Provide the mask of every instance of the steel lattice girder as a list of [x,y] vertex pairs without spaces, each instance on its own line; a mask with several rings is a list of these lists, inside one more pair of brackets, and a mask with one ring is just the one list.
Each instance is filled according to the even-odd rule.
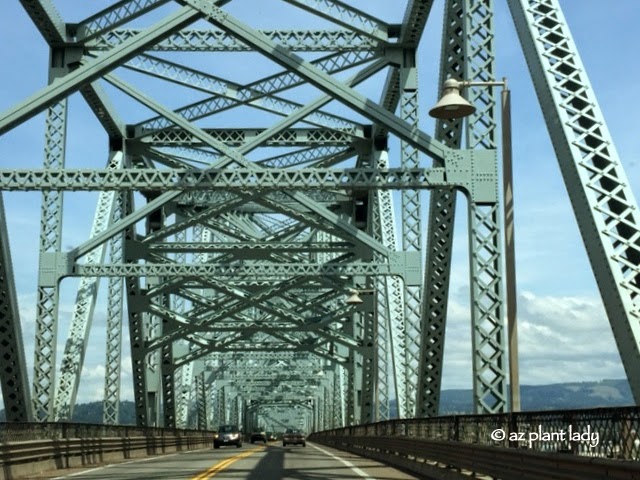
[[30,404],[30,396],[22,336],[22,328],[20,320],[11,259],[4,204],[1,193],[0,195],[0,339],[0,343],[3,347],[4,369],[0,380],[7,421],[12,422],[27,422],[32,420]]
[[554,0],[509,0],[508,3],[533,80],[570,199],[614,335],[636,404],[640,403],[640,313],[640,210],[618,155],[558,1]]
[[437,168],[431,169],[388,169],[382,170],[370,169],[301,169],[297,170],[279,169],[250,170],[246,169],[237,169],[231,170],[219,169],[202,171],[142,169],[128,170],[78,170],[68,169],[61,171],[42,170],[38,171],[0,170],[0,186],[3,190],[36,191],[45,189],[58,191],[135,190],[203,190],[246,191],[249,187],[267,191],[329,189],[371,189],[378,188],[389,189],[451,187],[457,186],[444,180],[446,170]]
[[[99,28],[103,28],[106,32],[109,28],[114,28],[118,25],[124,23],[123,19],[117,9],[113,9],[110,11],[105,11],[100,14],[96,15],[95,17],[84,22],[80,29],[81,33],[78,34],[81,36],[94,35],[98,36],[95,32],[91,32],[91,27],[88,27],[89,24],[94,23],[94,25],[100,24]],[[132,9],[130,13],[132,19],[140,15],[145,11],[154,7],[154,2],[122,2],[121,6]],[[326,133],[319,136],[315,133],[311,134],[305,132],[304,137],[306,141],[312,141],[321,142],[321,144],[330,144],[327,142],[335,142],[336,137],[336,133],[331,133],[333,134]],[[326,212],[319,211],[317,207],[306,200],[304,204],[307,209],[320,215],[324,218],[324,222],[334,222],[338,219],[327,214]],[[131,228],[130,227],[133,223],[134,219],[128,219],[130,220],[125,220],[118,229],[113,229],[109,234],[111,237],[114,233],[116,234],[123,229]],[[46,257],[49,262],[44,262],[50,266],[55,264],[56,268],[60,266],[59,264],[59,260],[62,259],[58,254],[54,257]],[[121,129],[115,127],[121,122],[111,122],[110,125],[108,121],[104,121],[112,132],[117,131],[118,133],[122,133]],[[162,235],[168,235],[172,233],[178,233],[182,231],[178,228],[174,228],[172,231],[170,227],[161,229]],[[291,138],[290,134],[288,137],[286,136],[281,140],[269,140],[272,142],[277,142],[272,144],[277,144],[284,145],[286,141],[290,141],[292,145],[295,145],[295,138],[293,142],[290,140],[284,140],[287,138]],[[166,185],[152,185],[145,181],[150,179],[147,177],[143,183],[147,183],[145,187],[164,189],[166,189]],[[209,138],[214,131],[206,131],[207,137],[203,137],[199,135],[195,136],[205,140],[205,144],[211,144]],[[162,140],[159,138],[148,137],[145,141],[154,142],[155,145],[161,145]],[[389,177],[380,179],[380,172],[378,172],[378,176],[375,180],[379,182],[378,186],[382,186],[381,180],[386,180],[386,184],[391,183]],[[421,188],[425,186],[425,182],[420,182],[420,184],[417,182],[411,185],[407,185],[417,188]],[[289,209],[285,209],[286,214],[292,215],[296,216],[298,214],[290,207],[287,208]],[[94,94],[94,98],[93,102],[100,103],[104,104],[105,99],[98,96],[98,99]],[[356,183],[353,188],[371,188],[371,185],[360,184]],[[297,185],[293,184],[293,188],[298,187],[309,188],[309,182],[303,182],[304,184]],[[107,238],[103,234],[102,238],[99,239],[89,244],[94,245],[99,245],[99,242]],[[339,7],[342,15],[346,12],[350,15],[354,14],[354,11],[347,12],[343,6]],[[67,177],[65,180],[68,187],[76,182],[71,181],[70,183],[67,181],[71,180]],[[234,137],[227,135],[226,137],[227,141],[225,142],[230,146],[229,140]],[[332,2],[326,5],[331,8],[331,4],[336,8],[336,3]],[[84,246],[84,251],[89,251],[90,249],[89,245]],[[195,227],[196,222],[193,217],[190,221]],[[75,173],[70,171],[66,171],[64,175],[69,174],[73,175]],[[305,176],[305,172],[300,172],[295,174],[299,176],[301,175]],[[83,250],[79,249],[75,253],[79,256]],[[218,141],[224,141],[222,136],[218,135]],[[280,185],[276,185],[274,188],[281,189],[282,186],[280,181]],[[295,195],[298,201],[304,200],[298,195]],[[150,213],[153,207],[149,207],[145,213]],[[245,181],[242,186],[247,187],[250,185]],[[329,184],[320,186],[323,188],[331,187]],[[385,172],[381,174],[386,177],[390,172]],[[359,19],[363,19],[364,17],[355,12],[358,16]],[[342,143],[347,146],[352,140],[347,140],[347,143]],[[139,214],[138,218],[144,218],[144,214]],[[273,206],[273,203],[268,203],[267,201],[266,206]],[[123,181],[119,181],[117,185],[123,185]],[[426,182],[427,186],[431,186],[431,182]],[[169,112],[163,111],[162,114],[166,115]],[[183,221],[181,227],[187,226]],[[269,172],[268,175],[271,175],[277,172]],[[380,22],[376,24],[380,26],[384,25]],[[338,186],[343,190],[346,188],[343,186]],[[164,137],[167,138],[167,133],[163,133]],[[113,118],[115,115],[109,115],[109,118]],[[263,181],[262,188],[266,187]],[[288,172],[284,175],[289,175],[292,173]],[[392,177],[396,172],[391,172]],[[237,145],[241,145],[243,143],[238,142]],[[150,235],[149,240],[154,239]],[[353,135],[353,130],[350,131],[351,135]],[[320,172],[316,171],[318,172],[313,172],[317,175]],[[245,142],[249,139],[246,139],[241,142]],[[371,32],[369,32],[369,36],[372,36]],[[264,136],[262,137],[265,139],[268,137]],[[407,172],[401,172],[403,175]],[[239,157],[235,157],[237,162],[238,158]],[[377,33],[373,35],[373,36],[377,36]],[[254,86],[253,88],[255,92],[256,91]],[[371,18],[364,20],[371,20]],[[117,37],[117,32],[114,32],[116,35]],[[110,186],[104,185],[108,188]],[[397,32],[400,29],[396,29]],[[310,38],[309,36],[304,38]],[[138,98],[141,98],[138,94]],[[298,134],[298,138],[301,138]],[[462,182],[463,185],[466,182]],[[124,86],[122,83],[119,84]],[[131,90],[129,91],[136,93]],[[253,143],[256,144],[255,140]],[[430,172],[431,174],[435,172]],[[184,134],[181,135],[184,137]],[[264,203],[264,200],[261,202]],[[156,2],[159,4],[160,2]],[[414,6],[412,9],[416,7]],[[355,17],[351,17],[352,19]],[[228,188],[228,184],[226,187]]]
[[[453,230],[456,208],[456,192],[443,189],[431,191],[427,231],[427,242],[428,248],[426,254],[422,317],[424,325],[429,325],[422,332],[420,357],[418,390],[416,404],[416,416],[437,416],[439,412],[440,394],[444,353],[444,347],[454,234]],[[442,35],[442,50],[439,83],[439,91],[447,78],[467,78],[466,67],[465,30],[463,26],[465,11],[463,0],[447,2],[444,13],[445,19]],[[436,123],[436,137],[452,148],[460,148],[462,144],[462,119],[445,121],[439,119]],[[433,166],[437,167],[443,164],[434,158]]]
[[[264,31],[263,34],[278,44],[290,48],[295,51],[318,52],[341,50],[354,50],[359,51],[382,50],[388,43],[371,39],[364,35],[346,30],[336,30],[334,31]],[[241,52],[252,51],[250,47],[221,31],[199,30],[185,30],[174,34],[150,48],[151,51],[172,52]],[[108,51],[139,34],[138,30],[115,30],[97,37],[86,43],[88,49],[96,51]]]
[[[339,312],[340,279],[395,274],[415,278],[411,257],[394,255],[388,231],[393,230],[389,189],[403,189],[403,250],[420,250],[419,201],[412,189],[434,188],[428,236],[441,247],[430,252],[426,290],[424,301],[432,307],[419,324],[419,287],[407,291],[406,302],[410,342],[399,337],[403,326],[380,332],[393,338],[391,355],[402,368],[401,408],[411,416],[418,373],[417,412],[431,415],[437,409],[438,371],[445,323],[454,190],[464,190],[470,201],[475,389],[479,412],[505,409],[504,386],[500,225],[495,154],[494,149],[494,101],[488,89],[472,89],[472,100],[480,107],[470,128],[468,151],[459,151],[460,123],[439,124],[435,140],[416,128],[418,118],[414,55],[431,10],[432,0],[409,0],[402,25],[392,25],[338,0],[285,0],[289,5],[341,26],[343,30],[257,30],[222,9],[229,1],[180,0],[176,11],[146,30],[127,24],[173,2],[166,0],[122,0],[80,22],[65,25],[50,0],[20,0],[52,50],[54,83],[0,117],[0,134],[49,108],[45,170],[0,170],[0,190],[44,190],[39,295],[38,351],[34,386],[36,419],[45,421],[52,413],[59,279],[70,276],[126,278],[138,423],[149,424],[146,394],[153,371],[147,368],[149,346],[162,350],[163,393],[168,422],[186,421],[184,404],[173,411],[178,385],[193,374],[198,384],[199,425],[206,426],[206,386],[199,372],[175,373],[175,368],[219,350],[225,359],[235,350],[261,358],[263,370],[272,358],[257,352],[270,350],[276,358],[286,358],[292,348],[336,363],[330,386],[332,409],[316,410],[341,425],[361,409],[368,421],[375,409],[353,401],[356,388],[373,395],[371,354],[360,356],[358,341],[374,336],[369,317],[357,316],[359,326],[347,335],[336,322],[309,320]],[[607,308],[637,398],[640,387],[633,361],[638,351],[638,337],[629,319],[638,316],[637,206],[612,149],[605,129],[564,21],[555,0],[509,1],[549,122],[566,128],[552,130],[569,190],[581,224],[601,226],[584,232],[591,258],[595,258]],[[493,78],[493,1],[449,1],[443,75],[489,80]],[[65,170],[66,96],[79,90],[118,150],[124,147],[126,168],[121,171]],[[61,253],[62,192],[126,190],[127,214],[114,217],[114,224],[70,252]],[[150,51],[259,52],[286,70],[248,83],[230,80],[143,53]],[[168,107],[112,73],[128,70],[211,96],[180,108]],[[269,128],[208,129],[197,120],[250,107],[285,118]],[[101,78],[160,116],[127,126],[113,107]],[[403,166],[399,169],[370,169],[371,141],[384,146],[389,131],[402,140]],[[371,102],[352,87],[390,64],[380,103]],[[224,417],[225,404],[235,419],[240,416],[241,385],[217,397],[217,418]],[[372,127],[318,109],[335,99],[373,123]],[[306,106],[284,95],[307,82],[325,94]],[[110,341],[117,356],[107,360],[112,375],[118,375],[117,303],[110,307]],[[356,212],[363,190],[379,192],[364,221]],[[397,281],[380,280],[395,296],[391,304],[377,303],[379,309],[402,310]],[[104,422],[113,421],[118,385],[113,380],[104,386],[111,409]],[[281,288],[294,274],[329,282]],[[284,149],[260,161],[249,160],[249,152],[262,147]],[[116,242],[109,264],[94,260],[110,238]],[[416,366],[418,331],[434,321],[436,334],[423,329],[421,362]],[[336,80],[335,73],[365,65],[363,70],[349,81]],[[85,331],[74,325],[70,340],[76,356]],[[434,168],[418,169],[418,152],[434,157]],[[292,51],[334,52],[308,62]],[[377,208],[376,232],[358,230],[357,222],[372,225],[371,208]],[[146,206],[134,208],[132,191],[149,195]],[[145,235],[134,233],[137,222],[155,222]],[[213,275],[229,279],[230,290],[205,279]],[[217,29],[195,29],[189,26],[202,17]],[[192,345],[184,356],[172,352],[178,341]],[[358,155],[356,168],[326,169],[343,164]],[[62,385],[77,384],[78,378],[63,372]],[[64,410],[70,395],[65,392],[54,410]],[[161,334],[154,316],[170,320]],[[291,369],[291,381],[307,367],[298,364]],[[400,354],[398,342],[406,342],[408,354]],[[587,135],[588,141],[574,143],[574,135]],[[287,219],[282,226],[272,222],[276,215]],[[230,309],[222,316],[212,313],[217,308]],[[86,309],[86,298],[76,308]],[[175,214],[175,223],[163,220]]]

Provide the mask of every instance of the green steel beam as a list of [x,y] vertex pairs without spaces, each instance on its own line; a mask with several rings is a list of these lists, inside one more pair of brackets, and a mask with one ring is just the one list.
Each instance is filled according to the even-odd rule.
[[273,279],[279,279],[302,275],[322,276],[351,276],[399,275],[404,277],[406,282],[414,285],[419,278],[419,268],[414,270],[415,265],[407,265],[402,257],[398,257],[400,261],[382,264],[374,264],[363,262],[358,262],[335,264],[283,264],[273,263],[249,265],[217,264],[207,264],[203,265],[193,264],[116,264],[96,265],[82,264],[70,266],[66,272],[62,267],[58,273],[60,277],[75,276],[98,276],[103,277],[120,276],[135,277],[148,276],[160,276],[233,277],[247,277]]
[[88,61],[83,65],[28,98],[19,104],[0,115],[0,135],[41,112],[50,106],[128,60],[130,58],[174,32],[192,23],[201,17],[201,13],[189,7],[184,7],[129,40],[122,43],[107,54]]
[[278,169],[239,168],[235,169],[179,170],[134,169],[124,170],[86,170],[66,169],[57,171],[47,170],[0,170],[0,189],[7,191],[38,191],[42,190],[69,191],[85,191],[160,190],[165,191],[216,190],[242,192],[251,188],[266,191],[329,189],[358,190],[367,189],[427,189],[437,187],[455,188],[460,185],[445,181],[445,169],[399,168],[383,170],[372,168],[344,169],[323,169],[311,168],[294,170]]
[[345,242],[307,242],[303,243],[265,242],[255,241],[257,242],[240,242],[210,243],[197,242],[183,243],[172,242],[162,243],[155,243],[149,246],[150,250],[164,253],[171,252],[185,252],[214,253],[259,250],[263,250],[288,253],[305,252],[345,252],[352,248],[352,244]]
[[560,5],[557,0],[507,0],[542,109],[574,212],[629,382],[636,404],[640,403],[640,210],[619,157]]
[[373,16],[366,13],[338,0],[283,0],[286,2],[346,28],[364,35],[377,41],[386,42],[392,35],[390,25]]
[[293,71],[298,75],[320,89],[372,121],[383,124],[393,133],[426,154],[438,158],[443,158],[448,148],[421,131],[413,128],[407,123],[346,85],[341,83],[288,50],[278,45],[258,31],[251,28],[215,6],[202,4],[199,0],[184,0],[195,8],[200,9],[210,23],[230,33],[277,63]]
[[[71,34],[78,42],[85,43],[95,37],[110,31],[143,15],[169,2],[171,0],[121,0],[76,24],[70,25],[69,28]],[[217,5],[222,5],[219,0]]]
[[[359,51],[382,50],[387,46],[386,42],[379,41],[349,30],[336,30],[332,31],[320,30],[278,30],[276,31],[266,31],[262,33],[271,40],[284,48],[289,48],[296,51],[311,52],[320,52],[344,50]],[[182,30],[173,34],[149,47],[150,51],[169,52],[244,52],[251,51],[250,47],[219,30]],[[85,46],[90,51],[108,52],[117,49],[121,44],[131,40],[141,33],[138,29],[121,29],[110,31],[87,42]]]
[[[423,303],[422,320],[424,327],[422,333],[416,404],[416,413],[417,417],[437,416],[439,412],[442,376],[444,363],[444,352],[454,236],[454,226],[456,211],[456,192],[444,189],[435,189],[430,193],[427,232],[427,250],[425,260],[425,280],[423,284]],[[448,1],[444,11],[444,28],[442,33],[440,67],[438,91],[441,95],[442,86],[447,78],[468,78],[466,71],[466,52],[464,45],[466,37],[463,26],[465,10],[464,0]],[[463,136],[463,119],[436,120],[435,136],[451,148],[461,148]],[[442,162],[434,160],[433,167],[442,166]]]
[[[232,100],[227,109],[242,105],[246,105],[261,110],[285,116],[304,106],[303,105],[280,96],[272,95],[265,95],[259,90],[247,88],[242,85],[163,59],[149,55],[139,55],[125,64],[125,68],[152,76],[179,85]],[[322,127],[331,128],[341,131],[357,132],[364,130],[363,126],[340,116],[319,110],[306,117],[305,122]]]
[[[289,128],[264,140],[264,145],[274,147],[303,147],[309,145],[309,142],[315,142],[324,146],[351,147],[359,142],[367,141],[365,129],[351,129],[343,130],[327,128]],[[167,128],[159,131],[140,131],[136,141],[140,141],[157,146],[201,146],[207,144],[203,140],[193,136],[189,131],[176,128]],[[203,128],[202,130],[213,139],[228,146],[241,146],[253,140],[263,134],[266,130],[257,128],[235,129],[215,129]]]
[[[175,112],[188,119],[193,120],[203,118],[249,102],[249,100],[257,100],[263,97],[285,91],[304,84],[304,79],[285,70],[258,80],[244,86],[237,94],[241,102],[215,95],[179,109]],[[327,55],[312,61],[311,63],[324,71],[334,74],[352,68],[363,65],[381,57],[380,53],[368,51],[357,52],[345,51]],[[149,133],[171,127],[172,123],[163,115],[137,124],[135,128],[134,136],[143,136]]]
[[26,423],[33,419],[25,356],[21,322],[18,306],[9,241],[4,204],[2,195],[0,192],[0,343],[3,353],[3,370],[0,376],[0,384],[5,412],[6,421]]
[[46,41],[49,46],[57,46],[63,44],[67,41],[67,34],[64,21],[63,21],[52,0],[19,0],[35,25]]

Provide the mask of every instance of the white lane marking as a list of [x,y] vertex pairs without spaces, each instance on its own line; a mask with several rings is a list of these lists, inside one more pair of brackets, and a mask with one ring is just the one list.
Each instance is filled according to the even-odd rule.
[[140,459],[137,459],[124,462],[111,464],[86,470],[63,476],[53,478],[50,480],[62,480],[89,473],[122,465],[125,465],[135,463],[140,463],[156,459],[162,459],[170,457],[181,454],[186,454],[195,453],[205,449],[201,449],[197,450],[193,450],[188,452],[177,452],[172,454],[160,455],[153,456]]
[[350,462],[347,461],[321,448],[314,445],[309,445],[316,449],[336,460],[342,463],[346,466],[350,468],[353,472],[362,477],[372,480],[377,480],[373,477],[372,477],[356,466]]

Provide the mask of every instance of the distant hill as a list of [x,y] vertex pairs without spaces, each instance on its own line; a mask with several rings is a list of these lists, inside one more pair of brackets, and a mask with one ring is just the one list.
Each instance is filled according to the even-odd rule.
[[[77,404],[74,409],[73,417],[72,421],[80,423],[96,423],[101,424],[103,421],[103,402],[99,401],[81,404]],[[120,403],[119,418],[119,424],[124,425],[135,425],[135,409],[133,401],[123,401]]]
[[[635,405],[632,396],[628,382],[624,379],[617,380],[603,380],[596,382],[562,383],[549,385],[529,386],[521,385],[521,407],[522,411],[558,410]],[[469,388],[464,390],[444,390],[442,393],[440,415],[468,414],[473,412],[472,399],[472,392]],[[102,423],[102,417],[103,409],[102,402],[91,402],[76,405],[72,421],[80,423]],[[120,409],[120,424],[135,424],[134,404],[130,401],[122,401]],[[5,420],[5,411],[0,409],[0,422]],[[392,400],[391,411],[396,412],[396,402]]]
[[[594,381],[531,386],[521,384],[521,410],[526,411],[576,409],[635,405],[627,379]],[[467,390],[444,390],[442,393],[440,415],[473,413],[472,396],[472,390]]]
[[[602,407],[627,406],[635,405],[627,379],[614,379],[595,382],[581,382],[531,386],[521,384],[521,410],[526,411],[553,410],[561,410]],[[473,397],[471,389],[459,389],[455,390],[444,390],[441,396],[440,415],[465,414],[473,413]],[[392,400],[391,411],[396,412],[396,402]]]
[[[103,402],[99,401],[95,402],[83,403],[75,405],[72,421],[78,423],[103,424]],[[120,403],[119,418],[119,424],[124,425],[135,425],[135,411],[133,402],[125,400]],[[5,421],[6,418],[4,409],[0,411],[0,421]]]

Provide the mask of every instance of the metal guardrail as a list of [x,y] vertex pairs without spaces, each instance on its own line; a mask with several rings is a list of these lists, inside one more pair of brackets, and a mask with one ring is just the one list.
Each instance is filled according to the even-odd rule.
[[460,442],[428,440],[405,437],[371,437],[324,436],[321,434],[314,434],[312,441],[336,448],[407,470],[433,480],[467,480],[471,478],[487,478],[509,480],[626,480],[640,478],[640,463],[633,461],[625,461],[555,453],[548,453],[512,448],[494,447]]
[[471,475],[487,475],[500,479],[539,480],[561,479],[569,480],[640,479],[640,407],[624,407],[581,410],[525,412],[484,415],[458,415],[427,418],[394,420],[318,432],[309,436],[309,440],[344,450],[437,479],[467,478]]
[[13,442],[50,439],[91,438],[102,438],[111,437],[115,438],[126,437],[184,437],[189,436],[212,435],[213,431],[159,428],[151,427],[141,427],[130,425],[108,425],[79,423],[47,422],[38,423],[33,422],[29,423],[0,423],[0,442]]
[[582,456],[636,460],[640,460],[640,407],[616,407],[578,410],[523,412],[500,414],[474,415],[458,415],[412,419],[401,419],[348,427],[321,432],[323,436],[371,436],[384,437],[403,436],[432,440],[441,440],[511,448],[525,448],[531,451],[571,453]]
[[33,474],[44,471],[57,470],[75,466],[86,466],[98,463],[107,463],[124,459],[207,447],[212,445],[213,435],[211,431],[100,425],[69,423],[0,423],[0,480],[32,478]]

